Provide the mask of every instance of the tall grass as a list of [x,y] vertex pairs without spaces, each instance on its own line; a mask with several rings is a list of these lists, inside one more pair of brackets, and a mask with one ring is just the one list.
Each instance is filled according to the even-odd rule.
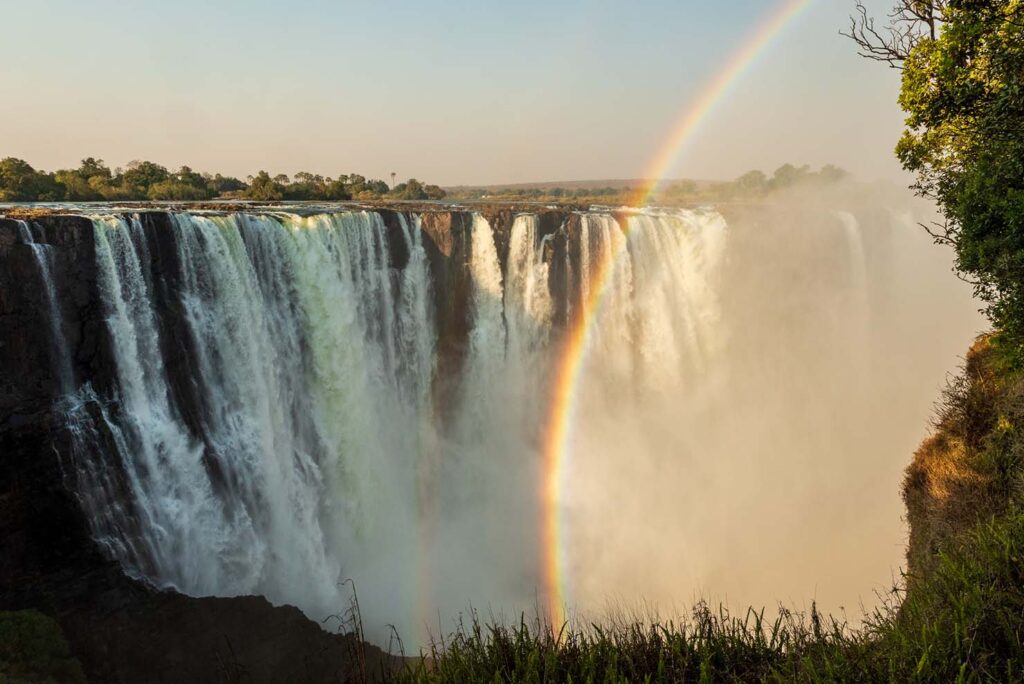
[[910,571],[888,599],[856,628],[811,610],[809,615],[782,610],[770,621],[754,609],[739,617],[699,603],[686,620],[665,623],[640,620],[557,630],[521,620],[518,625],[484,624],[475,617],[387,678],[397,682],[784,682],[987,682],[1024,681],[1024,372],[1007,366],[990,336],[981,336],[968,353],[962,375],[951,380],[936,408],[935,433],[918,448],[903,487],[911,531],[908,559]]
[[688,618],[680,622],[619,624],[607,627],[595,624],[583,629],[554,630],[521,620],[517,625],[485,624],[475,617],[387,678],[395,682],[493,682],[522,683],[565,682],[907,682],[1024,681],[1024,515],[1015,514],[982,522],[940,556],[928,577],[914,583],[914,590],[901,602],[893,600],[870,614],[857,629],[812,610],[808,615],[781,610],[775,619],[765,620],[763,611],[750,610],[740,618],[699,603]]

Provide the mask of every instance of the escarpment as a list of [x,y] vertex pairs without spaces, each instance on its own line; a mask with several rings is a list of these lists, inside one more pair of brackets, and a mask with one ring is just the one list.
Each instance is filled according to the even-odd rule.
[[[219,216],[207,232],[189,234],[173,212],[146,210],[135,214],[92,217],[48,213],[24,220],[0,217],[0,540],[0,611],[36,607],[56,617],[90,679],[98,681],[218,681],[240,675],[263,682],[298,677],[317,682],[344,679],[360,668],[380,669],[394,665],[380,650],[325,630],[291,607],[273,607],[263,598],[193,598],[159,585],[161,560],[142,541],[150,511],[135,497],[133,478],[154,476],[144,468],[132,471],[121,459],[132,449],[166,451],[170,445],[132,432],[161,429],[156,424],[142,425],[133,402],[155,401],[190,446],[181,453],[156,455],[165,469],[188,453],[198,454],[214,493],[238,487],[238,473],[218,456],[216,417],[224,410],[211,383],[233,386],[219,348],[204,345],[192,298],[232,285],[231,279],[260,277],[229,269],[214,273],[190,262],[223,231],[231,248],[252,249],[251,269],[276,267],[259,259],[281,257],[263,242],[270,228],[259,215]],[[360,214],[351,230],[380,230],[365,247],[366,265],[382,259],[381,274],[399,278],[411,268],[423,267],[420,307],[431,319],[403,321],[409,325],[430,325],[436,338],[436,369],[424,380],[442,415],[453,400],[455,384],[469,349],[473,212],[440,210],[416,212],[382,209]],[[502,264],[507,260],[515,212],[502,207],[486,213]],[[539,211],[536,245],[558,234],[572,212]],[[302,340],[294,348],[297,375],[324,361]],[[299,316],[292,293],[259,290],[273,285],[272,278],[258,285],[255,296],[281,295],[281,315]],[[133,368],[118,356],[131,347],[150,365],[129,379]],[[560,299],[567,283],[560,271],[549,287]],[[568,255],[563,236],[559,253],[564,264],[580,257]],[[384,289],[366,295],[390,297]],[[304,430],[301,416],[291,429]]]
[[927,577],[934,568],[940,553],[948,550],[978,524],[1005,515],[1020,498],[1024,484],[1021,473],[1020,431],[1024,421],[1024,383],[1018,373],[1006,367],[993,343],[993,335],[987,334],[978,338],[967,353],[961,373],[950,380],[937,406],[933,433],[920,446],[907,470],[903,488],[910,534],[907,556],[910,584]]

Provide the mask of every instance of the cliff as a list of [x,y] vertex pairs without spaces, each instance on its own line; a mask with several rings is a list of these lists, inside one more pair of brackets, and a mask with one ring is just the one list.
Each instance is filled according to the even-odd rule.
[[[39,609],[56,618],[90,680],[110,682],[180,681],[344,681],[358,674],[378,672],[391,662],[380,650],[357,642],[354,637],[329,633],[290,607],[273,607],[262,597],[192,598],[128,577],[94,542],[79,504],[68,486],[68,433],[59,426],[53,410],[59,379],[55,377],[45,292],[32,248],[19,233],[22,227],[12,220],[0,220],[0,549],[0,610]],[[50,216],[32,223],[35,242],[51,246],[51,274],[60,291],[69,295],[59,299],[74,374],[99,388],[111,386],[113,369],[108,338],[98,303],[91,221],[76,216]],[[147,224],[157,235],[169,235],[159,215]],[[158,252],[155,263],[164,264]]]
[[[101,429],[103,410],[96,396],[116,396],[117,382],[112,342],[102,306],[93,223],[87,217],[33,211],[22,220],[0,217],[0,596],[0,611],[33,608],[54,617],[63,629],[72,651],[91,681],[282,681],[342,681],[380,672],[397,661],[349,636],[333,635],[289,606],[274,607],[261,597],[192,598],[129,576],[94,539],[92,528],[75,493],[79,467],[71,457],[75,430],[62,423],[56,404],[62,392],[61,363],[54,339],[62,338],[75,386],[90,385],[96,394],[86,396],[84,409]],[[438,339],[437,369],[433,390],[442,407],[468,346],[472,211],[431,208],[420,213],[435,302]],[[183,304],[177,294],[184,271],[170,214],[161,210],[142,210],[139,217],[149,263],[144,265],[159,317],[160,354],[167,367],[168,391],[184,422],[195,435],[201,435],[205,406],[193,380],[201,375],[191,337],[178,332],[185,329]],[[571,211],[536,209],[541,237],[551,236],[551,288],[557,292],[571,286],[565,265],[574,263],[568,240],[580,221]],[[402,270],[410,257],[401,235],[400,211],[410,217],[411,208],[377,208],[387,227],[390,266]],[[507,259],[514,207],[477,207],[491,225],[501,263]],[[126,487],[125,475],[98,452],[115,437],[100,430],[92,456],[116,487]],[[556,326],[567,316],[564,306],[557,314]],[[40,259],[45,259],[50,282],[44,277]],[[48,298],[48,286],[61,294]]]
[[1024,444],[1024,377],[1003,365],[991,334],[978,338],[966,355],[962,373],[950,380],[937,406],[933,434],[921,444],[906,472],[903,491],[910,531],[907,559],[910,586],[931,576],[942,553],[951,550],[980,523],[1007,516],[1021,499]]

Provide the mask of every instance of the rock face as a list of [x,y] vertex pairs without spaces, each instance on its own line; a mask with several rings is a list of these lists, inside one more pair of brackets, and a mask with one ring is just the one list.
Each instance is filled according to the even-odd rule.
[[1019,485],[1016,480],[1019,464],[1011,428],[1024,420],[1024,385],[1019,377],[1003,370],[989,334],[976,339],[966,356],[962,374],[949,383],[938,405],[934,433],[920,445],[906,473],[903,490],[910,530],[907,558],[910,584],[928,576],[935,567],[939,553],[950,548],[951,543],[981,522],[996,516],[1005,516],[1011,508]]
[[[70,480],[71,437],[54,407],[63,387],[55,336],[65,339],[68,371],[78,385],[87,381],[101,394],[116,386],[112,345],[100,302],[93,223],[81,216],[44,215],[27,222],[0,217],[0,610],[36,608],[56,618],[91,681],[118,682],[171,681],[346,681],[370,678],[398,662],[351,636],[333,635],[292,607],[274,607],[261,597],[192,598],[128,576],[96,543]],[[465,354],[468,333],[469,263],[473,214],[468,211],[433,210],[420,214],[436,301],[438,340],[435,394],[443,397]],[[187,424],[198,427],[206,407],[188,379],[195,376],[188,336],[173,334],[183,315],[174,280],[181,271],[172,220],[166,211],[145,211],[140,216],[158,289],[152,294],[163,312],[161,338],[176,347],[161,350],[168,364],[169,389]],[[550,239],[552,290],[566,287],[566,265],[572,262],[567,234],[580,220],[569,211],[537,211],[540,232]],[[505,262],[515,210],[502,207],[479,210],[490,221],[501,263]],[[389,240],[391,266],[402,269],[410,257],[401,238]],[[379,209],[388,230],[400,235],[400,216],[397,210]],[[50,281],[62,296],[49,299],[39,259],[45,259]],[[52,330],[53,306],[59,307],[60,330]],[[565,320],[565,310],[556,312],[556,325]]]

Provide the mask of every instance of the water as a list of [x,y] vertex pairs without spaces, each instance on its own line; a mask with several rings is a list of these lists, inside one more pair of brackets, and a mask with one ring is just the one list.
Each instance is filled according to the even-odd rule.
[[61,313],[56,286],[52,274],[53,248],[48,245],[36,243],[30,225],[25,221],[19,219],[18,224],[20,240],[30,247],[37,265],[47,309],[47,319],[51,335],[51,348],[52,362],[58,383],[58,394],[64,394],[71,390],[74,384],[74,376],[69,349],[63,328],[63,317]]
[[[542,439],[563,327],[555,312],[575,314],[606,271],[586,349],[560,507],[568,541],[568,584],[575,609],[598,612],[609,598],[686,604],[697,593],[729,591],[748,601],[770,602],[835,570],[825,552],[802,558],[798,572],[783,558],[755,552],[771,539],[796,556],[796,538],[819,532],[819,518],[844,531],[831,504],[854,505],[861,490],[831,484],[868,482],[879,462],[905,463],[920,426],[908,408],[898,429],[866,387],[890,388],[893,402],[925,412],[945,365],[967,340],[950,333],[950,351],[900,368],[914,390],[883,384],[893,372],[871,363],[922,343],[912,327],[961,296],[951,330],[965,331],[967,295],[951,290],[941,258],[917,266],[918,277],[934,285],[914,290],[870,249],[875,234],[911,253],[910,238],[888,224],[868,235],[853,214],[827,214],[810,229],[789,216],[770,218],[774,233],[711,211],[648,211],[616,216],[598,210],[570,216],[558,231],[544,235],[538,215],[519,214],[501,232],[481,214],[472,215],[464,263],[449,263],[465,287],[466,336],[451,345],[459,354],[441,377],[439,303],[457,296],[440,288],[420,215],[400,213],[391,225],[376,211],[173,216],[170,237],[141,214],[93,217],[100,303],[116,361],[116,389],[105,395],[75,381],[61,329],[60,294],[52,285],[50,249],[21,234],[36,256],[53,327],[65,425],[73,436],[75,485],[100,543],[132,573],[193,595],[263,594],[276,603],[295,604],[316,620],[345,611],[355,582],[369,637],[385,643],[392,624],[409,645],[446,631],[468,606],[513,619],[543,603],[541,529]],[[899,561],[889,531],[874,544],[850,543],[849,556],[871,556],[871,578]],[[914,300],[900,310],[873,305],[868,286],[880,278]],[[862,582],[821,589],[819,601],[870,593]],[[795,511],[777,513],[778,529],[763,527],[782,499]],[[572,222],[576,226],[560,263],[552,261]],[[768,573],[756,578],[735,569],[744,564]],[[785,569],[794,583],[764,579]],[[894,493],[899,471],[888,470],[885,478]],[[870,441],[857,432],[875,420]]]

